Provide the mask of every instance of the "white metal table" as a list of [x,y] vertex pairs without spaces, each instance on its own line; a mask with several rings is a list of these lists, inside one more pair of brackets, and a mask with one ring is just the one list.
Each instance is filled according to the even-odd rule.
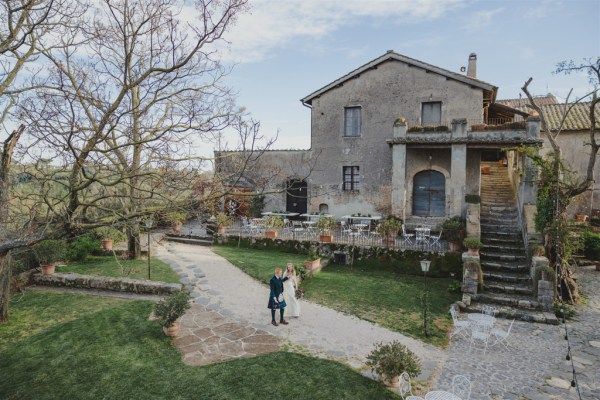
[[429,241],[430,234],[431,228],[425,227],[418,227],[420,228],[415,228],[416,238],[416,242],[423,241]]
[[437,390],[429,392],[425,396],[425,400],[462,400],[461,398],[453,394],[453,393],[441,390]]
[[477,324],[490,327],[493,326],[495,318],[489,315],[484,314],[480,313],[469,313],[468,315],[467,313],[467,318],[471,321],[475,322]]

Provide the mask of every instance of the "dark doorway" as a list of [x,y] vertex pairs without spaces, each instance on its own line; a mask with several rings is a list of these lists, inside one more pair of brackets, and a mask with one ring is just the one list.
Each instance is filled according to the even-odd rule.
[[506,158],[506,152],[501,150],[486,150],[481,153],[481,161],[486,162],[492,162],[500,160]]
[[415,175],[413,183],[413,215],[420,216],[445,216],[445,178],[443,174],[439,172],[431,170],[426,170]]
[[291,212],[298,213],[302,214],[307,213],[307,184],[304,180],[292,179],[287,182],[286,199],[286,211]]

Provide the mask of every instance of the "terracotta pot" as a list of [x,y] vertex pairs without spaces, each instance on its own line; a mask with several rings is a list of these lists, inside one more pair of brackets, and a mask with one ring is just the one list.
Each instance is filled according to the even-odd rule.
[[576,220],[580,222],[584,222],[586,221],[588,217],[587,215],[579,214],[577,215],[576,216]]
[[311,269],[313,269],[320,266],[320,258],[317,259],[312,261],[305,261],[305,264],[306,268]]
[[600,272],[600,263],[596,263],[595,266],[595,270]]
[[179,324],[177,322],[175,323],[169,327],[167,327],[163,326],[163,331],[166,336],[175,337],[177,336],[180,330]]
[[223,226],[218,226],[217,231],[218,234],[224,234],[225,232],[225,227]]
[[329,234],[321,234],[320,237],[320,241],[324,243],[331,243],[333,239],[333,235]]
[[461,246],[460,243],[453,242],[449,242],[450,251],[455,252],[457,252],[461,250]]
[[40,267],[43,275],[50,275],[54,273],[56,265],[54,264],[40,264]]
[[488,173],[489,175],[491,170],[490,166],[489,166],[485,165],[487,166],[482,166],[481,169],[481,173],[487,175]]
[[266,231],[265,232],[265,237],[273,239],[277,237],[277,231],[272,230],[268,230]]
[[108,250],[108,251],[112,250],[113,246],[113,241],[110,239],[104,239],[106,240],[102,240],[102,247],[104,250]]
[[178,235],[180,235],[182,230],[182,225],[184,225],[180,222],[175,222],[177,223],[173,223],[172,228],[173,232]]
[[397,376],[393,377],[390,382],[387,380],[385,375],[383,375],[384,383],[387,387],[396,388],[400,387],[399,386],[399,378],[401,377]]

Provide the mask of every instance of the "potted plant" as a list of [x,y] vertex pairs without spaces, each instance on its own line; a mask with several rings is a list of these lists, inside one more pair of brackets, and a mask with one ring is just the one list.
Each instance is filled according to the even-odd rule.
[[385,344],[381,342],[375,344],[375,347],[367,357],[367,361],[366,365],[370,367],[373,372],[377,373],[388,387],[398,387],[398,378],[402,372],[406,372],[412,377],[418,376],[421,372],[421,368],[420,361],[417,356],[404,345],[398,341],[395,341]]
[[402,227],[401,221],[392,216],[390,216],[380,223],[377,227],[377,232],[381,234],[384,243],[388,244],[395,244],[396,236],[397,238],[398,233]]
[[124,240],[124,236],[122,232],[115,228],[110,226],[103,226],[95,229],[94,231],[94,235],[97,239],[101,241],[103,249],[108,251],[112,250],[114,241],[120,241]]
[[284,222],[282,218],[278,216],[270,215],[265,220],[265,226],[266,228],[265,233],[265,237],[273,239],[277,237],[278,230],[284,226]]
[[463,243],[464,247],[468,248],[469,254],[474,256],[479,255],[479,250],[482,246],[482,242],[476,237],[468,237],[464,239]]
[[321,263],[321,260],[315,248],[311,246],[309,250],[308,255],[309,259],[305,261],[305,266],[309,274],[313,274],[314,270],[319,268]]
[[221,212],[217,214],[215,218],[215,222],[217,226],[217,233],[221,234],[225,234],[225,229],[226,227],[231,225],[232,221],[230,217],[226,214],[222,212]]
[[187,217],[186,213],[182,212],[171,212],[166,215],[166,220],[171,224],[174,234],[178,235],[182,234],[181,233],[183,222],[185,222],[187,218]]
[[443,235],[443,239],[449,242],[451,252],[452,251],[459,251],[461,247],[461,243],[463,239],[464,235],[465,227],[465,222],[461,217],[455,216],[444,221],[442,225]]
[[576,220],[579,222],[585,222],[587,220],[588,216],[584,214],[577,214],[576,216]]
[[170,336],[177,336],[179,332],[179,327],[177,320],[184,314],[186,310],[190,308],[189,299],[189,292],[183,288],[172,293],[167,297],[155,304],[154,309],[154,315],[161,321],[165,335]]
[[491,170],[491,167],[488,165],[482,165],[481,168],[481,173],[485,175],[486,175],[490,174]]
[[315,226],[320,232],[320,242],[331,243],[333,239],[333,231],[336,227],[336,222],[333,218],[329,217],[322,216],[316,221]]
[[39,262],[42,274],[47,275],[54,273],[57,262],[65,257],[66,251],[66,243],[62,240],[45,240],[38,243],[33,246],[33,251],[38,262]]

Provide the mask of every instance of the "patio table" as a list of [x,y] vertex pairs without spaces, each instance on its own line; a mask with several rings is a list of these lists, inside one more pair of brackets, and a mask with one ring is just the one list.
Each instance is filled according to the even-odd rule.
[[495,318],[489,315],[484,314],[480,313],[469,313],[468,315],[467,313],[467,318],[471,321],[475,322],[477,324],[485,326],[493,326]]
[[328,217],[332,218],[334,216],[331,214],[309,214],[305,213],[307,214],[300,214],[301,217],[305,217],[308,219],[306,220],[318,219],[321,217]]
[[450,392],[440,390],[436,390],[430,392],[425,395],[425,400],[462,400],[461,398],[457,396]]
[[299,215],[299,213],[291,213],[293,212],[286,213],[268,212],[262,212],[261,214],[265,216],[276,216],[291,217]]
[[428,241],[429,239],[431,228],[425,227],[417,227],[419,228],[415,228],[416,238],[416,242],[423,241]]

